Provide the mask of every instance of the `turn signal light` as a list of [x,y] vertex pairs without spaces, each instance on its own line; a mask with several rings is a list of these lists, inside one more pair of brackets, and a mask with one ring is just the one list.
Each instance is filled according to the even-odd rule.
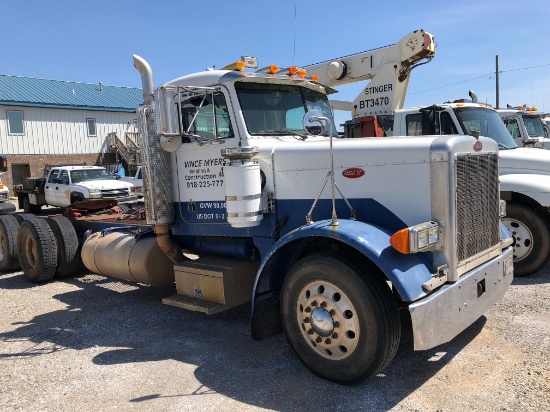
[[0,183],[0,189],[3,189],[4,185]]
[[432,221],[400,230],[392,235],[390,239],[390,243],[394,249],[403,254],[416,253],[431,250],[436,246],[439,240],[439,226],[437,223]]
[[404,229],[400,230],[392,235],[390,239],[390,243],[393,248],[399,252],[403,254],[410,254],[409,231],[409,227]]

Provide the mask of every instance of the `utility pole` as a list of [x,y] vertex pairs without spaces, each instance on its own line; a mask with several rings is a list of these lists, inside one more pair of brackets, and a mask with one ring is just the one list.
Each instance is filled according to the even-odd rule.
[[499,109],[499,68],[498,55],[496,55],[496,108]]

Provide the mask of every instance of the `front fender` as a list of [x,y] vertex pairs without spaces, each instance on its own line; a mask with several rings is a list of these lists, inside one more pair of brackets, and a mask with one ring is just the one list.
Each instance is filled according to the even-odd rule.
[[279,240],[269,251],[263,259],[256,276],[252,301],[251,334],[254,340],[261,340],[282,332],[282,325],[280,315],[279,294],[286,276],[292,266],[299,258],[306,247],[319,238],[328,238],[346,244],[368,258],[386,275],[398,292],[403,301],[411,302],[426,295],[422,288],[423,284],[432,278],[428,260],[424,254],[416,254],[404,255],[394,250],[390,243],[391,234],[376,226],[366,223],[349,220],[341,220],[339,225],[333,227],[330,220],[324,220],[309,226],[304,226],[291,232]]
[[520,193],[534,200],[544,207],[550,207],[550,176],[533,174],[508,174],[499,176],[501,193],[508,192]]
[[324,220],[308,226],[304,226],[289,233],[274,244],[263,260],[258,271],[254,288],[253,298],[272,291],[274,286],[281,286],[288,270],[296,260],[298,255],[305,245],[315,238],[329,238],[343,243],[358,251],[374,263],[387,277],[392,283],[404,301],[412,302],[426,295],[421,285],[430,280],[432,275],[429,267],[430,263],[424,253],[404,255],[394,250],[390,243],[391,234],[379,227],[367,223],[350,220],[341,220],[339,226],[331,226],[331,220]]

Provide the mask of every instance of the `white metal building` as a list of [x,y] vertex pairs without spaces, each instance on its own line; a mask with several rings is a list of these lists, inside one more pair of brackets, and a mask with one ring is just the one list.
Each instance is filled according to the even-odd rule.
[[108,135],[113,132],[124,141],[127,133],[133,134],[137,131],[134,124],[136,107],[142,103],[142,94],[141,89],[62,81],[0,75],[0,154],[7,156],[9,172],[3,178],[4,183],[11,185],[20,183],[21,177],[41,174],[45,163],[74,163],[101,164],[115,161],[115,155],[110,151]]

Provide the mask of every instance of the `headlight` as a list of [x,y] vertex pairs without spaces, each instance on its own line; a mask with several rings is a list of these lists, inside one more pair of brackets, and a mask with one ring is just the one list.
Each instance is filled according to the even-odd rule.
[[90,190],[89,193],[89,197],[92,198],[101,198],[101,192],[98,190]]
[[440,229],[438,224],[432,221],[406,228],[399,231],[393,234],[390,239],[390,242],[393,248],[401,253],[405,254],[421,252],[431,250],[436,246],[439,240],[439,233]]

